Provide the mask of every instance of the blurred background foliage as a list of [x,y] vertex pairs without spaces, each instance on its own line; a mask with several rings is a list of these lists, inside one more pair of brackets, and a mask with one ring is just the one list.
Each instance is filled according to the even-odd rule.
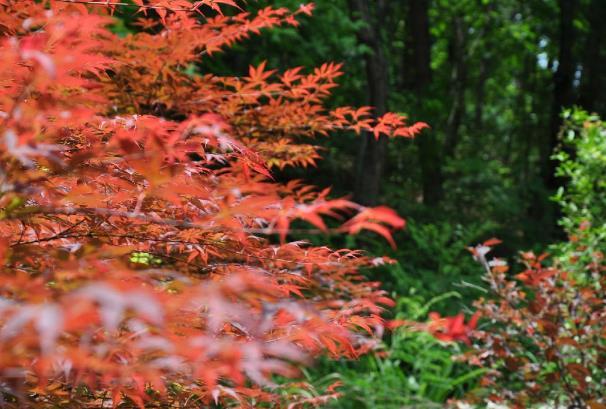
[[[425,121],[432,127],[415,140],[394,140],[376,152],[373,140],[364,144],[364,137],[343,133],[316,141],[324,147],[324,159],[316,168],[275,170],[277,179],[301,178],[322,187],[332,186],[334,196],[351,195],[364,204],[387,204],[408,219],[407,229],[396,235],[397,250],[370,234],[358,237],[304,237],[317,243],[360,248],[377,255],[387,254],[399,262],[367,273],[374,279],[380,280],[398,302],[393,314],[399,318],[424,320],[431,309],[448,315],[466,309],[482,293],[481,268],[475,264],[465,248],[495,236],[504,241],[495,254],[515,262],[519,250],[543,251],[548,246],[563,261],[573,250],[562,240],[586,220],[590,221],[588,251],[601,247],[606,233],[606,146],[604,128],[598,118],[583,111],[563,111],[576,106],[605,117],[606,102],[606,0],[317,0],[314,16],[301,19],[301,27],[274,29],[236,45],[225,52],[206,57],[190,70],[230,75],[246,75],[249,65],[267,60],[269,67],[280,70],[301,65],[310,69],[327,61],[343,62],[345,73],[332,99],[332,104],[372,105],[409,115],[412,121]],[[470,391],[481,373],[450,361],[460,347],[441,343],[424,334],[398,331],[386,336],[379,355],[366,356],[355,362],[322,361],[305,375],[319,388],[341,379],[343,396],[333,407],[360,408],[440,407],[447,400]],[[245,7],[252,12],[269,5],[297,8],[301,0],[250,0]],[[134,15],[122,9],[114,29],[124,36],[134,29]],[[375,196],[357,188],[365,177],[379,187]],[[380,179],[371,181],[368,159],[382,164]]]

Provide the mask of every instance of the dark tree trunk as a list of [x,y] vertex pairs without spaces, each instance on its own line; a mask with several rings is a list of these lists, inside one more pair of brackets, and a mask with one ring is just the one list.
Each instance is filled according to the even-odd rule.
[[[536,144],[535,137],[535,129],[528,113],[533,111],[533,105],[527,106],[527,95],[535,95],[534,87],[536,72],[536,56],[533,54],[527,54],[522,62],[522,70],[517,73],[517,77],[518,89],[513,110],[516,120],[517,126],[513,127],[509,136],[507,147],[504,158],[504,163],[509,164],[514,161],[518,161],[519,177],[520,186],[527,187],[529,178],[531,156],[530,154],[532,146]],[[514,157],[515,151],[519,147],[518,156]]]
[[601,115],[606,115],[604,111],[606,107],[606,98],[604,94],[604,87],[606,87],[606,50],[603,48],[606,43],[606,24],[603,23],[606,19],[606,1],[602,0],[593,0],[588,9],[587,19],[589,23],[589,28],[585,44],[579,102],[582,107],[590,111],[599,113]]
[[[431,42],[429,20],[429,0],[409,0],[406,22],[406,37],[403,69],[402,73],[404,77],[401,82],[405,88],[405,92],[413,94],[415,107],[421,107],[428,94],[432,79],[431,62]],[[422,181],[423,200],[425,204],[433,206],[440,202],[443,196],[442,153],[434,130],[429,129],[417,138]],[[423,115],[423,112],[414,112],[418,115]]]
[[478,37],[483,39],[483,44],[482,48],[479,52],[481,55],[479,65],[479,73],[475,79],[474,96],[474,112],[473,129],[476,135],[483,135],[485,101],[486,97],[486,84],[491,75],[492,66],[494,58],[493,51],[494,44],[492,40],[494,36],[494,31],[497,25],[494,20],[494,16],[496,4],[488,1],[485,5],[483,1],[480,11],[485,14],[485,20],[481,31]]
[[[369,1],[365,0],[350,0],[351,9],[366,25],[358,32],[359,40],[372,50],[372,54],[368,54],[365,59],[368,88],[369,102],[374,108],[376,117],[384,114],[387,110],[388,89],[389,85],[388,76],[388,64],[383,48],[380,29],[384,20],[386,4],[384,0]],[[373,135],[366,133],[361,136],[360,146],[358,154],[355,181],[354,200],[363,205],[375,205],[379,197],[381,180],[386,156],[387,137],[383,136],[376,140]]]
[[432,79],[432,73],[430,68],[431,58],[431,44],[429,20],[429,0],[410,0],[408,3],[408,9],[406,21],[406,37],[403,69],[402,73],[403,77],[401,83],[409,90],[415,91],[417,95],[425,93]]
[[478,76],[476,85],[475,90],[475,98],[474,127],[474,131],[481,134],[483,126],[484,113],[485,93],[486,81],[488,80],[489,68],[490,61],[488,57],[484,56],[481,61],[480,71]]
[[553,101],[551,113],[549,132],[547,143],[543,145],[541,154],[542,164],[542,176],[545,186],[549,189],[556,189],[558,186],[558,182],[555,176],[555,172],[557,165],[557,161],[551,159],[552,154],[558,143],[558,136],[561,123],[561,119],[560,115],[563,108],[570,107],[575,102],[574,95],[573,83],[575,71],[575,66],[573,54],[573,46],[575,38],[575,32],[573,24],[578,0],[559,0],[559,44],[558,65],[553,77]]
[[454,31],[451,42],[450,57],[452,65],[452,72],[451,79],[453,94],[453,101],[447,122],[446,139],[444,145],[444,154],[445,158],[449,158],[453,156],[460,139],[460,127],[462,123],[465,110],[465,90],[467,78],[467,68],[465,60],[465,44],[466,30],[462,16],[455,16],[453,20],[453,27]]

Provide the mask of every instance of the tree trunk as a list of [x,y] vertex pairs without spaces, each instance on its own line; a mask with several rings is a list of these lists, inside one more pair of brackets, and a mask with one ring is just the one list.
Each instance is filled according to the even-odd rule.
[[[415,108],[423,106],[423,101],[428,95],[432,79],[431,62],[431,42],[429,20],[429,0],[409,0],[406,22],[406,37],[403,69],[402,74],[404,78],[399,82],[405,86],[404,91],[413,95]],[[440,145],[433,129],[425,130],[417,139],[422,182],[423,200],[424,204],[432,206],[438,204],[443,196],[442,154]],[[423,112],[415,112],[415,114],[423,116]]]
[[425,92],[432,79],[432,74],[430,66],[431,58],[431,43],[429,21],[429,0],[409,0],[408,5],[406,24],[406,35],[403,70],[402,73],[404,77],[401,82],[408,90],[412,90],[418,95]]
[[589,27],[584,48],[585,50],[582,72],[582,78],[580,90],[579,103],[584,109],[594,112],[598,112],[601,115],[605,115],[606,101],[602,91],[606,85],[605,77],[606,73],[606,52],[603,48],[606,43],[606,24],[604,24],[606,17],[606,2],[602,0],[593,0],[588,8],[587,19],[589,23]]
[[444,154],[445,158],[449,158],[453,156],[460,139],[460,127],[462,123],[465,110],[465,90],[467,78],[467,67],[465,61],[465,28],[462,16],[455,16],[453,20],[453,25],[454,33],[451,44],[450,57],[453,69],[451,79],[452,79],[453,99],[451,110],[447,122],[447,126],[446,137],[444,145]]
[[480,135],[483,135],[484,121],[484,111],[486,95],[486,83],[490,76],[491,58],[484,52],[480,62],[479,75],[478,75],[474,93],[475,93],[474,104],[475,104],[474,113],[474,132]]
[[[388,66],[381,39],[380,28],[385,16],[385,0],[368,1],[364,0],[350,0],[350,8],[366,25],[358,31],[359,40],[371,49],[372,53],[365,56],[365,62],[368,87],[369,102],[374,108],[376,117],[384,114],[387,110],[388,89],[389,85],[388,76]],[[378,202],[381,181],[386,153],[387,137],[383,136],[376,140],[372,134],[364,133],[361,138],[357,161],[354,196],[354,200],[363,205],[374,205]]]
[[558,65],[553,77],[553,99],[550,122],[549,133],[547,143],[543,144],[541,155],[542,165],[542,176],[545,186],[549,189],[554,190],[559,186],[555,176],[555,172],[558,162],[550,158],[558,142],[558,136],[561,123],[560,115],[563,108],[571,106],[574,102],[574,95],[573,84],[575,69],[575,65],[573,55],[573,46],[575,38],[575,33],[573,22],[577,6],[577,0],[559,0],[559,48]]

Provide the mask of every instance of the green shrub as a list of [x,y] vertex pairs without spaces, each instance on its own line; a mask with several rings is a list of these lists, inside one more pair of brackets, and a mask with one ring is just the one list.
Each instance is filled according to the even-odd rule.
[[[564,265],[578,273],[583,272],[574,270],[574,266],[585,265],[593,262],[596,256],[605,251],[606,243],[606,127],[599,117],[581,110],[565,111],[565,125],[563,133],[564,146],[554,156],[560,163],[556,174],[566,181],[566,185],[560,189],[553,199],[561,205],[562,215],[560,223],[570,237],[569,241],[554,245],[551,249],[560,264]],[[597,277],[582,277],[584,274],[577,274],[578,279],[594,279]]]

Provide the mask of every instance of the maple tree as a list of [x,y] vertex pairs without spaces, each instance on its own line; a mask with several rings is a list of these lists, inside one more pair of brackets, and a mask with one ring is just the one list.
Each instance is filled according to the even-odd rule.
[[[234,16],[223,15],[221,6],[240,7],[231,0],[80,1],[76,0],[16,1],[0,0],[0,139],[0,382],[4,405],[19,407],[93,407],[165,404],[178,408],[213,403],[243,407],[273,405],[295,407],[318,404],[336,396],[334,389],[314,399],[293,392],[281,395],[271,379],[275,375],[295,377],[297,365],[324,351],[335,357],[355,357],[371,349],[385,326],[380,314],[392,302],[375,282],[367,282],[358,269],[391,261],[386,258],[371,258],[355,250],[314,247],[302,241],[288,242],[289,223],[300,218],[318,230],[354,234],[363,229],[380,234],[393,244],[390,231],[404,226],[404,221],[387,207],[367,208],[345,199],[331,199],[328,192],[295,180],[281,185],[272,178],[272,168],[313,165],[320,156],[312,138],[340,129],[395,137],[412,137],[427,125],[420,123],[407,125],[405,116],[390,113],[374,120],[369,107],[325,109],[325,102],[341,73],[340,65],[328,63],[308,73],[299,67],[280,74],[260,64],[243,77],[222,77],[207,73],[192,73],[186,68],[265,28],[298,24],[296,16],[312,13],[313,4],[302,5],[299,9],[265,8],[254,16],[239,10]],[[111,32],[112,16],[118,7],[133,7],[139,11],[139,32],[121,38]],[[325,219],[345,220],[340,226],[328,228]]]

